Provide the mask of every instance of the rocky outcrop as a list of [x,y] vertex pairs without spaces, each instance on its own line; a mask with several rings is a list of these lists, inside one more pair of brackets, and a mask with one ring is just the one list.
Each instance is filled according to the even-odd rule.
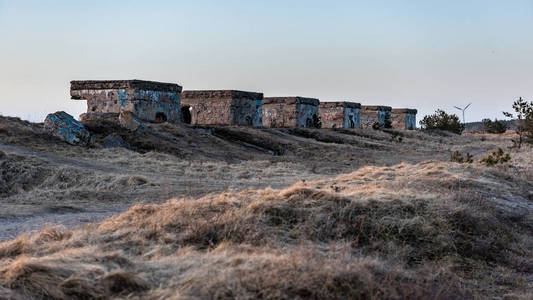
[[120,135],[107,135],[103,140],[103,146],[106,148],[110,148],[127,147],[127,145],[126,143]]
[[76,120],[70,115],[63,111],[58,112],[47,115],[44,123],[44,127],[48,132],[62,140],[72,145],[87,145],[90,139],[90,134],[88,130],[82,124]]
[[129,111],[122,111],[119,115],[119,122],[121,126],[131,131],[141,131],[145,129],[145,124],[133,113]]

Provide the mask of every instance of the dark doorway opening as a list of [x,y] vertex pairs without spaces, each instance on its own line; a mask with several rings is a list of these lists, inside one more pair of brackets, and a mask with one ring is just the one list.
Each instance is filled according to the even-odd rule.
[[191,111],[191,107],[189,106],[183,106],[181,107],[182,119],[183,123],[187,124],[191,124],[192,120]]
[[160,112],[158,112],[157,114],[156,112],[155,121],[157,123],[162,123],[167,121],[167,117],[164,113]]
[[355,126],[354,119],[353,121],[353,117],[351,114],[349,117],[350,124],[350,128],[354,128]]

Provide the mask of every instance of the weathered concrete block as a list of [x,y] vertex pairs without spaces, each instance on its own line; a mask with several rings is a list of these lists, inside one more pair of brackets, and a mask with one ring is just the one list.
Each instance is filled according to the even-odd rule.
[[360,112],[361,104],[353,102],[320,102],[319,107],[319,114],[321,123],[323,128],[359,128],[360,124]]
[[76,120],[70,115],[63,111],[60,111],[52,114],[48,114],[45,120],[44,125],[45,129],[53,135],[70,144],[74,145],[78,144],[85,145],[89,142],[90,138],[90,134],[88,130],[82,124]]
[[258,127],[262,125],[262,116],[261,111],[263,94],[261,93],[231,90],[196,90],[192,91],[184,91],[182,94],[182,119],[184,123],[196,125],[237,125]]
[[88,113],[119,113],[123,111],[129,111],[135,113],[140,119],[153,122],[179,122],[181,118],[180,100],[182,87],[176,84],[137,80],[114,80],[110,81],[71,81],[71,98],[77,100],[87,100]]
[[301,127],[312,128],[318,124],[318,110],[319,100],[314,98],[294,97],[265,97],[263,100],[262,111],[263,127],[278,128]]
[[360,128],[373,128],[374,124],[378,124],[380,128],[387,127],[391,125],[391,107],[387,106],[361,106],[360,115]]
[[141,131],[145,129],[145,124],[133,113],[128,111],[124,111],[119,114],[118,120],[119,118],[119,124],[123,127],[131,131]]
[[85,123],[83,122],[96,121],[107,120],[116,122],[118,119],[119,114],[117,113],[105,113],[94,112],[90,113],[86,113],[82,114],[78,118],[80,122]]
[[416,129],[416,119],[417,109],[412,109],[403,108],[399,109],[392,109],[391,119],[392,121],[392,128],[399,129],[407,129],[411,130]]

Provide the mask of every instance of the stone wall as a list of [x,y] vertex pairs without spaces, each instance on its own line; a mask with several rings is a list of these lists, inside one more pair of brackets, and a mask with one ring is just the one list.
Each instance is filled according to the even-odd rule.
[[385,106],[361,106],[360,115],[360,128],[372,128],[374,124],[378,123],[380,127],[385,127],[387,120],[391,120],[391,107]]
[[182,107],[185,109],[190,108],[189,110],[191,117],[191,124],[196,125],[232,125],[253,126],[258,127],[262,125],[261,102],[264,94],[250,92],[227,90],[202,90],[198,91],[184,91],[182,97]]
[[319,100],[314,98],[294,97],[268,97],[263,99],[262,112],[263,127],[276,128],[305,127],[314,127],[314,125],[318,120],[318,108]]
[[323,128],[359,128],[360,124],[360,109],[361,105],[359,103],[349,102],[321,102],[319,105],[319,110],[320,120]]
[[161,121],[178,122],[181,120],[180,99],[182,87],[176,84],[136,80],[117,80],[115,81],[71,81],[71,98],[75,100],[87,100],[87,113],[119,113],[123,111],[129,111],[134,113],[141,119],[149,121]]
[[405,109],[392,109],[391,122],[392,120],[392,127],[396,129],[416,129],[416,118],[417,110],[415,109],[407,109],[403,108]]

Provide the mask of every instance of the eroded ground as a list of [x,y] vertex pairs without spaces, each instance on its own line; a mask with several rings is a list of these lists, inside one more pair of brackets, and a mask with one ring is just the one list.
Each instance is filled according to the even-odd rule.
[[94,134],[102,138],[108,135],[121,135],[128,144],[127,148],[115,148],[70,146],[45,133],[41,124],[33,124],[14,118],[1,117],[0,122],[0,150],[4,153],[0,159],[0,240],[12,238],[21,233],[56,224],[70,226],[95,221],[126,209],[135,203],[158,203],[174,197],[195,197],[228,190],[258,189],[267,187],[282,188],[303,180],[307,181],[354,171],[363,166],[391,166],[402,162],[413,163],[429,160],[447,161],[454,150],[468,151],[476,157],[508,142],[505,138],[483,137],[462,137],[440,132],[354,130],[272,129],[198,127],[167,124],[151,124],[145,133],[132,134],[111,123],[95,123],[87,124]]

